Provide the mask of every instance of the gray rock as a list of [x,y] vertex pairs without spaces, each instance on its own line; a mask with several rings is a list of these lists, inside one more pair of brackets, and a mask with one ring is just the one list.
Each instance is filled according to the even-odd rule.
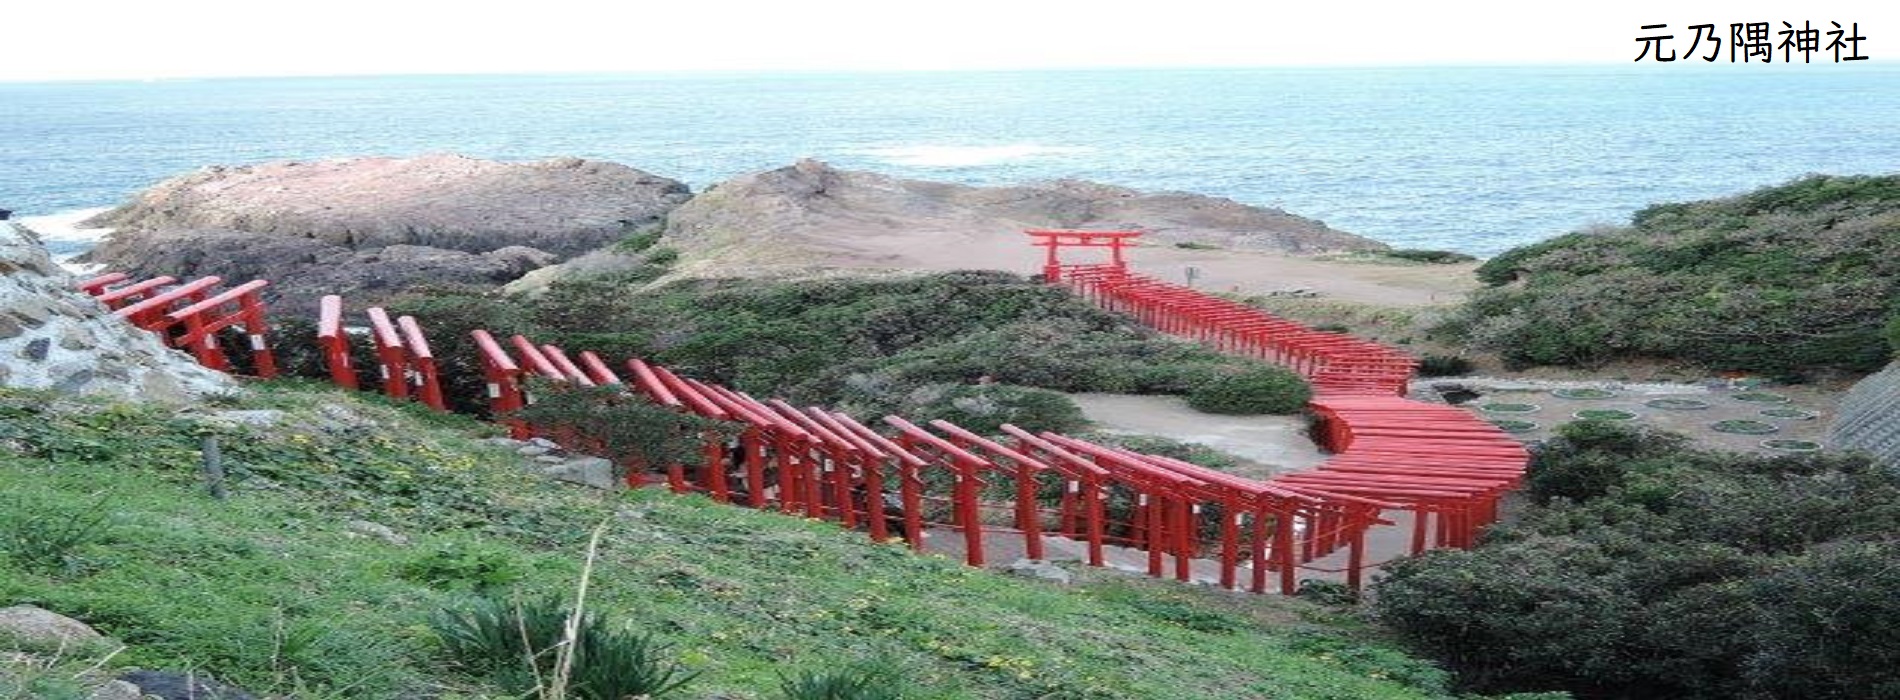
[[549,448],[531,444],[526,444],[517,448],[516,452],[522,456],[531,457],[537,457],[550,454],[549,453],[553,451]]
[[224,410],[216,412],[209,417],[211,421],[229,425],[262,428],[277,426],[284,422],[286,415],[283,411],[270,409],[259,409],[255,410]]
[[31,232],[13,223],[0,223],[0,269],[8,270],[0,282],[0,333],[0,385],[171,403],[186,403],[207,392],[228,391],[235,386],[230,378],[198,366],[188,355],[165,346],[156,335],[136,328],[111,315],[98,302],[75,289],[72,277],[51,263],[48,252]]
[[552,450],[557,450],[561,448],[559,444],[551,440],[540,437],[534,437],[527,441],[528,444],[545,448]]
[[409,538],[380,523],[363,520],[351,520],[345,525],[348,531],[358,534],[377,538],[396,546],[406,546],[410,544]]
[[60,648],[102,640],[103,636],[83,622],[30,605],[20,605],[0,609],[0,636],[8,637],[25,644],[48,648]]
[[127,681],[119,680],[111,680],[93,689],[86,700],[142,700],[143,694],[138,686]]
[[1069,585],[1072,581],[1072,575],[1066,570],[1048,561],[1023,558],[1013,562],[1005,569],[1012,575],[1049,581],[1062,585]]
[[256,700],[256,696],[235,687],[221,683],[209,677],[197,674],[140,670],[122,674],[118,679],[134,684],[145,696],[154,696],[163,700]]
[[583,457],[565,461],[543,469],[542,473],[549,478],[570,483],[578,484],[604,490],[612,490],[617,486],[613,464],[607,459],[595,457]]
[[324,293],[341,293],[358,303],[416,283],[455,284],[490,288],[517,278],[529,270],[609,244],[658,221],[691,195],[684,184],[617,164],[569,158],[526,163],[505,163],[448,155],[427,155],[411,158],[360,158],[311,162],[278,162],[242,167],[215,167],[167,180],[85,224],[119,229],[87,259],[141,275],[221,275],[229,279],[270,278],[267,301],[289,302],[282,308],[301,313]]
[[536,463],[547,464],[562,464],[568,461],[568,458],[549,454],[543,454],[532,458]]

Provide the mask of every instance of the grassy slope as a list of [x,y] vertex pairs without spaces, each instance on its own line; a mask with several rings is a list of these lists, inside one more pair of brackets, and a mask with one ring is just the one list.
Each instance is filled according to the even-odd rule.
[[[1276,598],[1238,598],[1108,575],[1069,590],[1018,580],[872,543],[834,526],[658,493],[636,492],[617,502],[522,475],[514,454],[478,443],[487,426],[382,406],[320,389],[276,387],[245,403],[291,410],[285,426],[264,431],[221,428],[237,482],[229,502],[212,502],[196,486],[196,438],[205,424],[144,408],[52,402],[44,395],[0,392],[0,522],[14,526],[102,506],[112,514],[101,538],[78,549],[69,567],[31,567],[0,557],[0,603],[33,602],[89,621],[130,646],[114,663],[203,669],[257,690],[309,697],[484,697],[484,686],[437,663],[426,621],[431,611],[469,599],[474,580],[518,578],[519,590],[557,593],[573,586],[587,529],[603,517],[612,518],[594,593],[610,618],[661,633],[684,662],[706,673],[685,697],[768,698],[781,669],[818,667],[878,653],[895,659],[931,698],[1436,698],[1439,673],[1388,650],[1349,640],[1311,607]],[[344,524],[355,517],[384,523],[414,540],[405,547],[354,534]],[[344,406],[371,419],[359,425],[324,404]]]

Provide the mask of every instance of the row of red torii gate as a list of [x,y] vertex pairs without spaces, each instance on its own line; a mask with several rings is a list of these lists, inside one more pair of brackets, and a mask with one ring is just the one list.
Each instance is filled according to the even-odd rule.
[[[1005,425],[999,435],[979,435],[940,419],[919,424],[894,415],[869,424],[842,412],[753,395],[681,375],[639,358],[606,358],[528,339],[474,330],[489,411],[517,437],[552,436],[578,450],[601,443],[566,426],[528,424],[508,417],[531,401],[530,388],[611,387],[732,427],[701,435],[700,460],[649,466],[633,455],[602,455],[617,462],[630,487],[657,483],[679,493],[700,493],[719,502],[831,520],[876,539],[961,557],[973,567],[1011,558],[1065,558],[1246,591],[1293,593],[1303,578],[1337,579],[1357,590],[1369,568],[1368,531],[1403,517],[1411,527],[1409,544],[1394,555],[1469,544],[1498,515],[1498,502],[1519,480],[1529,456],[1519,443],[1463,410],[1403,398],[1417,363],[1397,350],[1342,334],[1316,331],[1250,307],[1130,272],[1124,255],[1141,234],[1131,231],[1031,230],[1032,243],[1046,248],[1043,278],[1110,310],[1128,314],[1161,331],[1290,368],[1314,384],[1315,438],[1334,455],[1317,469],[1251,480],[1161,456]],[[135,280],[109,273],[80,286],[128,321],[152,331],[214,369],[234,371],[226,347],[235,339],[251,352],[246,367],[261,378],[277,374],[258,280],[222,290],[220,278]],[[365,309],[376,368],[375,389],[446,410],[448,403],[421,320]],[[359,388],[342,298],[321,299],[317,333],[332,379],[342,387]],[[1110,261],[1100,264],[1064,264],[1063,249],[1108,248]]]

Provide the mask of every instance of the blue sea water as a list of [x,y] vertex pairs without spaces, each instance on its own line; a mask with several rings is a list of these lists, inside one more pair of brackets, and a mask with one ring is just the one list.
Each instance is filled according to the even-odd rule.
[[1648,203],[1732,194],[1813,172],[1886,174],[1900,169],[1900,69],[1867,63],[1790,66],[1648,64],[1583,67],[1349,68],[920,73],[584,75],[246,79],[188,81],[0,84],[0,206],[29,216],[112,205],[159,179],[204,165],[356,155],[449,152],[512,160],[571,155],[614,160],[702,187],[726,178],[814,156],[841,167],[976,184],[1004,184],[1069,176],[1142,188],[1193,191],[1278,207],[1401,246],[1447,248],[1486,254],[1596,223],[1617,223]]

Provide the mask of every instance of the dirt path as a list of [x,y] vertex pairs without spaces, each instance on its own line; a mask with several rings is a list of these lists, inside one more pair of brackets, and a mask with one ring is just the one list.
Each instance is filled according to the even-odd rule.
[[1238,457],[1243,463],[1233,472],[1249,478],[1265,479],[1276,473],[1309,469],[1324,461],[1326,457],[1305,433],[1307,422],[1303,416],[1222,416],[1203,413],[1190,408],[1180,397],[1083,393],[1070,395],[1087,418],[1109,433],[1153,435],[1202,445]]

